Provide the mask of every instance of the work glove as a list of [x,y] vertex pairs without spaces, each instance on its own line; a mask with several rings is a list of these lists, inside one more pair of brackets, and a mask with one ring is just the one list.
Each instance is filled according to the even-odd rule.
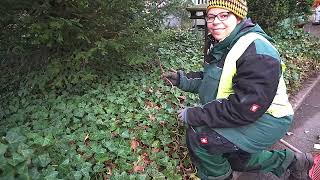
[[174,70],[170,70],[169,72],[166,72],[162,74],[162,79],[163,79],[165,84],[169,86],[173,85],[174,86],[178,86],[179,84],[180,79],[179,74],[178,72]]
[[187,113],[188,107],[184,107],[186,108],[182,108],[177,111],[178,119],[182,122],[186,124],[187,124]]

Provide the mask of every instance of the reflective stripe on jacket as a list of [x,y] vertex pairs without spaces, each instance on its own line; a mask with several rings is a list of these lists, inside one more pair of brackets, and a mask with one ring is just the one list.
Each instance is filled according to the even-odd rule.
[[[217,99],[227,98],[229,95],[234,93],[232,86],[233,86],[232,80],[234,76],[237,72],[236,63],[239,58],[244,52],[247,48],[254,40],[259,39],[263,41],[272,47],[276,50],[272,44],[265,38],[257,33],[251,32],[241,37],[229,52],[225,60],[223,69],[218,88]],[[286,91],[286,87],[284,79],[282,73],[281,75],[276,95],[266,113],[268,113],[275,117],[279,117],[278,118],[294,114],[291,104],[289,102],[288,97]],[[283,70],[285,65],[281,63]]]

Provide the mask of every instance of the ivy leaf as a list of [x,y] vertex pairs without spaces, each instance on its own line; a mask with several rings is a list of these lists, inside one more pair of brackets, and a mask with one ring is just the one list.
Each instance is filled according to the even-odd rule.
[[83,118],[85,113],[82,109],[78,108],[79,109],[75,109],[73,113],[74,116],[79,118]]
[[130,138],[130,135],[128,130],[125,130],[125,131],[121,133],[121,137],[123,138],[127,138],[125,139]]
[[127,173],[125,172],[123,172],[120,174],[118,172],[114,173],[114,174],[111,178],[111,180],[127,180],[129,178]]
[[4,154],[7,150],[8,146],[4,144],[3,145],[0,141],[0,156],[3,156]]
[[107,161],[109,158],[107,154],[105,153],[99,153],[95,155],[95,159],[99,162],[102,162],[100,163]]
[[93,172],[95,173],[99,173],[104,171],[105,169],[105,167],[104,169],[105,165],[101,163],[99,163],[95,164],[95,166],[93,168]]
[[31,178],[32,179],[39,179],[40,178],[40,174],[37,168],[35,167],[30,170],[29,171]]
[[60,164],[64,166],[70,165],[69,164],[70,160],[68,159],[70,158],[66,159]]
[[39,162],[41,167],[46,167],[50,162],[51,164],[51,159],[48,153],[44,154],[43,154],[38,157]]
[[21,165],[20,165],[16,168],[18,173],[19,173],[21,179],[30,179],[30,177],[28,171],[28,167],[26,163],[21,163]]
[[56,180],[59,173],[57,172],[59,171],[52,171],[50,172],[46,175],[44,179],[49,180]]
[[105,141],[103,145],[111,152],[115,152],[119,149],[115,146],[115,143],[111,141]]
[[19,131],[19,129],[12,129],[8,131],[6,135],[6,137],[5,137],[8,142],[9,143],[11,144],[18,143],[26,141],[26,137],[22,135]]
[[82,179],[82,173],[80,171],[76,171],[73,173],[74,179],[78,180]]
[[8,179],[15,179],[13,178],[15,175],[15,168],[8,164],[9,165],[4,166],[2,169],[1,179],[7,180]]
[[44,139],[43,137],[42,147],[48,146],[52,144],[53,140],[53,139],[52,135],[50,135],[46,136]]
[[34,151],[33,149],[23,149],[18,152],[21,153],[23,157],[27,159],[27,158],[31,158],[32,155]]
[[15,152],[14,154],[13,152],[11,159],[7,162],[13,166],[16,166],[20,163],[26,160],[25,159],[22,155],[21,155]]
[[85,162],[85,163],[81,165],[80,171],[84,176],[88,177],[89,176],[89,172],[91,172],[91,170],[92,164],[88,162]]

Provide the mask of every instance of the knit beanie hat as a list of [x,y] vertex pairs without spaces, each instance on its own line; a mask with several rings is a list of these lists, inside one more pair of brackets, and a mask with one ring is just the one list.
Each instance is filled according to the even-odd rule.
[[212,8],[223,8],[228,10],[235,14],[237,16],[243,19],[245,17],[246,17],[248,9],[246,0],[209,0],[207,8],[207,12]]

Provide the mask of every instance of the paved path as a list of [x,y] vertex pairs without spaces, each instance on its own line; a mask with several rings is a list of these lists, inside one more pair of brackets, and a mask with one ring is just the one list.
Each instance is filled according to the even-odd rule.
[[[300,107],[295,113],[293,126],[290,131],[294,134],[285,136],[283,139],[296,147],[300,150],[304,152],[315,152],[314,144],[320,144],[319,135],[320,137],[320,82],[317,82],[314,87],[306,97],[302,103]],[[280,143],[275,146],[275,148],[279,148],[284,147]]]
[[[308,81],[304,83],[305,88],[301,90],[302,91],[297,94],[296,98],[291,100],[295,108],[295,112],[294,121],[293,125],[289,131],[291,135],[286,135],[283,139],[291,144],[300,150],[304,152],[320,153],[320,150],[314,149],[314,144],[320,144],[320,73],[319,76],[312,78]],[[266,174],[260,173],[235,173],[236,180],[280,180],[271,173]],[[320,25],[314,26],[308,24],[304,26],[304,30],[320,38]],[[279,142],[272,147],[272,149],[284,149],[286,148],[283,144]]]

